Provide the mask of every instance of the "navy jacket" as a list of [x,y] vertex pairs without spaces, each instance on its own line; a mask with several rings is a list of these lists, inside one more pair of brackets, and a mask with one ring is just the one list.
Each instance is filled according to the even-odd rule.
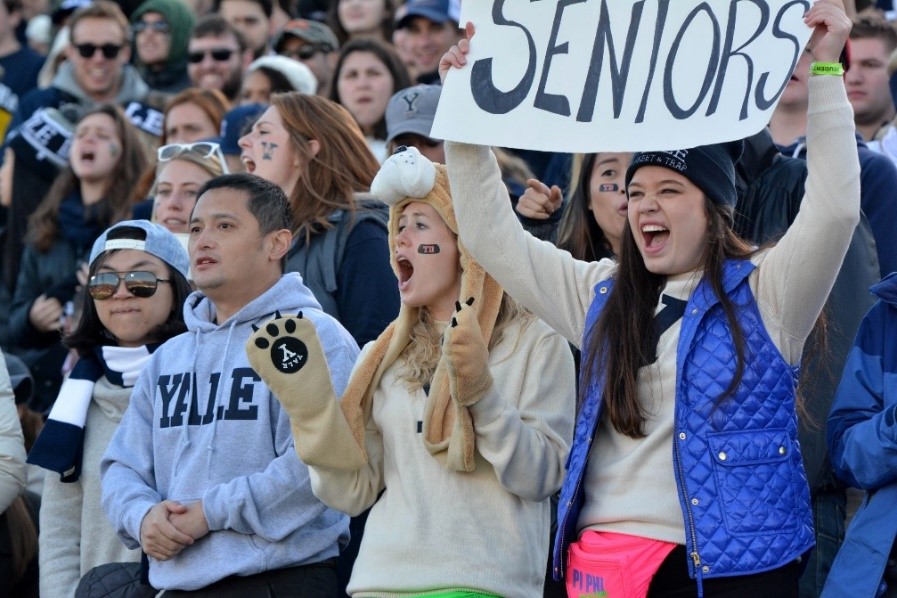
[[888,555],[897,536],[897,414],[897,273],[893,273],[871,288],[871,292],[879,299],[862,322],[843,374],[828,422],[828,442],[835,473],[850,485],[867,490],[867,497],[852,521],[844,542],[834,562],[823,592],[824,597],[856,596],[873,598],[881,590],[880,586]]

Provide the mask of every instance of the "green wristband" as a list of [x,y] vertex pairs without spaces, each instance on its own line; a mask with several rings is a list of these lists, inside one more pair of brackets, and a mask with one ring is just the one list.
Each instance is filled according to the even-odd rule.
[[843,76],[844,72],[844,69],[842,64],[838,62],[815,62],[811,64],[810,71],[812,75],[822,75]]

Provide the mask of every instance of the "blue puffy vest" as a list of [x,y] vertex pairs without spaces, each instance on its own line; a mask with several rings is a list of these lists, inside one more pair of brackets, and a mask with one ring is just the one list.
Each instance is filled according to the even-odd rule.
[[[690,575],[696,579],[753,574],[781,567],[813,547],[814,539],[809,490],[798,445],[795,393],[798,370],[786,362],[767,333],[747,279],[755,266],[748,261],[728,260],[723,267],[723,289],[734,304],[745,339],[745,371],[735,394],[718,404],[718,398],[728,386],[735,374],[736,356],[725,313],[705,277],[688,300],[677,347],[677,373],[673,460],[685,531]],[[565,572],[567,547],[577,538],[577,522],[584,498],[583,480],[602,409],[604,371],[600,370],[580,409],[564,483],[561,490],[553,568],[555,580]],[[613,287],[611,280],[598,283],[586,320],[584,340],[594,328]]]

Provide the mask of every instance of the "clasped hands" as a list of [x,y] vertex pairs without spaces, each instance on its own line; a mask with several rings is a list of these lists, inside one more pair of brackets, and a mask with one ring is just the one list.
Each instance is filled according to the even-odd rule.
[[167,560],[177,555],[185,548],[209,533],[208,523],[205,517],[201,500],[184,505],[174,500],[164,500],[153,506],[148,512],[141,523],[140,536],[140,544],[146,554],[154,559],[162,561]]

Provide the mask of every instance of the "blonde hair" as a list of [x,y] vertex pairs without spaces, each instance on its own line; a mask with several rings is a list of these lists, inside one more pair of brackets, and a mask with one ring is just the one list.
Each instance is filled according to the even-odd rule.
[[[442,330],[438,329],[428,310],[424,307],[418,310],[418,319],[412,326],[409,336],[409,342],[402,355],[404,363],[398,374],[398,378],[406,383],[408,390],[414,391],[424,388],[432,379],[442,354],[441,348]],[[490,351],[501,342],[508,327],[518,321],[524,330],[536,317],[511,298],[507,293],[503,293],[502,300],[488,347]]]
[[225,173],[222,165],[217,158],[204,158],[193,150],[179,150],[177,154],[170,159],[163,162],[158,162],[155,171],[155,179],[150,194],[155,197],[159,181],[158,177],[164,169],[173,162],[179,161],[191,163],[199,167],[209,174],[212,179]]

